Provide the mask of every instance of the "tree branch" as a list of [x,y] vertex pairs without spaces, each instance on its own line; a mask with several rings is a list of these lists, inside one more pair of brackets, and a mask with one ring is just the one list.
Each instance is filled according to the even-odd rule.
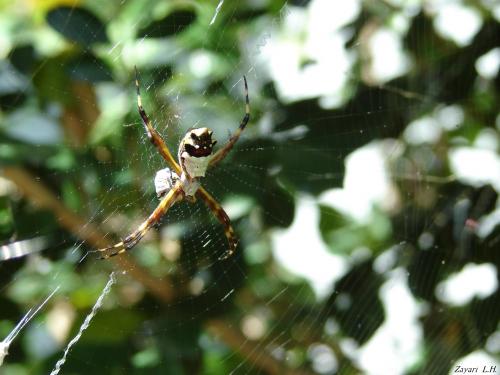
[[265,346],[261,343],[256,343],[251,341],[246,338],[237,330],[231,327],[228,323],[221,320],[211,320],[206,325],[206,329],[215,337],[222,341],[236,352],[253,363],[253,364],[270,374],[309,375],[310,373],[304,370],[295,370],[288,368],[266,351]]
[[[92,224],[87,222],[77,215],[69,210],[48,188],[38,181],[27,170],[17,167],[4,167],[3,172],[4,176],[16,184],[18,188],[30,202],[39,207],[48,210],[52,212],[62,227],[77,237],[83,240],[93,247],[98,248],[107,247],[109,243],[104,234],[96,227]],[[140,283],[151,293],[163,302],[168,303],[172,301],[175,294],[172,286],[168,281],[156,279],[150,276],[148,272],[137,264],[128,254],[123,254],[127,256],[122,256],[113,258],[113,262],[128,273],[131,277]]]

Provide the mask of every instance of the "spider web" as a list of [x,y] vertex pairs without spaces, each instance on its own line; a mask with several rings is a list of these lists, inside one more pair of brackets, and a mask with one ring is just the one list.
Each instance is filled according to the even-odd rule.
[[[4,337],[26,310],[58,288],[52,302],[26,329],[24,341],[15,342],[4,366],[7,373],[42,362],[33,373],[49,373],[83,321],[86,329],[66,357],[63,372],[232,373],[238,374],[277,373],[450,373],[454,367],[496,366],[494,355],[498,353],[498,258],[491,254],[498,245],[498,173],[494,139],[499,127],[468,127],[472,97],[460,102],[454,95],[471,89],[465,80],[453,78],[453,70],[434,70],[418,80],[412,77],[407,54],[376,59],[374,50],[385,44],[396,45],[391,51],[408,49],[431,63],[453,57],[453,48],[435,56],[433,52],[445,45],[446,27],[438,22],[449,12],[475,18],[474,6],[402,4],[392,1],[375,9],[352,1],[352,8],[329,8],[327,1],[278,3],[272,12],[261,5],[214,2],[196,9],[206,20],[198,20],[190,28],[204,27],[208,39],[189,51],[189,29],[184,40],[151,38],[165,32],[163,23],[149,22],[168,12],[163,7],[126,2],[103,6],[91,1],[84,5],[101,17],[116,13],[127,27],[113,21],[108,30],[113,42],[96,52],[89,47],[71,68],[76,76],[92,65],[92,74],[106,78],[95,85],[95,98],[79,85],[80,90],[48,83],[50,95],[77,97],[78,108],[101,113],[88,137],[90,151],[75,143],[76,152],[61,148],[54,154],[51,142],[1,127],[10,139],[26,141],[14,145],[26,154],[20,165],[34,171],[31,188],[44,184],[80,221],[42,199],[44,193],[34,189],[37,202],[30,201],[30,191],[4,182],[9,210],[15,213],[13,238],[43,238],[50,246],[26,245],[29,256],[0,262],[6,281],[0,288],[5,306]],[[216,260],[228,247],[223,229],[203,202],[176,204],[130,254],[134,263],[100,262],[87,252],[97,248],[86,232],[96,229],[103,241],[114,243],[134,230],[158,204],[152,178],[165,164],[144,133],[138,114],[131,72],[134,64],[139,68],[143,105],[174,156],[181,138],[190,127],[210,126],[220,148],[236,129],[245,109],[241,76],[248,77],[252,119],[229,157],[208,173],[202,184],[228,212],[240,241],[237,253],[226,261]],[[455,29],[448,36],[463,49],[485,40],[484,53],[468,51],[480,57],[493,49],[490,36],[468,40]],[[30,83],[68,62],[51,58],[46,50],[39,69],[28,74]],[[116,276],[115,284],[92,321],[83,318],[96,303],[112,270]],[[470,159],[482,154],[473,166],[493,160],[491,172],[475,177],[466,170]],[[361,27],[362,19],[381,9],[392,14],[370,26]],[[77,126],[90,121],[47,104],[48,117],[76,116]],[[13,112],[1,120],[13,124],[33,116]],[[73,3],[70,12],[61,14],[66,28],[79,15]],[[90,21],[83,31],[99,41],[100,32]],[[179,31],[189,20],[189,12],[176,19]],[[487,20],[480,19],[472,38],[486,28]],[[336,15],[328,23],[320,17],[322,9]],[[143,30],[144,38],[131,37],[126,29]],[[341,42],[345,55],[327,53]],[[320,39],[327,35],[330,22],[336,26],[332,39]],[[494,15],[494,5],[483,1],[483,7]],[[6,167],[6,179],[20,180]],[[478,278],[482,287],[465,287]],[[146,283],[142,269],[158,289]],[[484,72],[477,85],[487,85]],[[253,19],[239,29],[233,25]],[[54,231],[54,220],[64,229]],[[115,66],[113,75],[106,64]]]

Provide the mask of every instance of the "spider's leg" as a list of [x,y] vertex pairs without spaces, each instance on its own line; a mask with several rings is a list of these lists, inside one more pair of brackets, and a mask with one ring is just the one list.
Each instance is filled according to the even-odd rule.
[[212,157],[210,162],[210,166],[213,166],[225,158],[229,152],[230,152],[234,145],[238,140],[241,134],[245,128],[250,118],[250,111],[247,80],[245,76],[243,76],[244,81],[245,95],[245,102],[246,100],[245,109],[245,114],[236,132],[230,137],[228,142],[224,146],[224,147],[218,150]]
[[219,257],[219,260],[227,259],[229,257],[234,253],[238,244],[238,240],[235,234],[229,218],[227,214],[219,203],[203,188],[199,188],[196,194],[199,198],[203,199],[204,201],[217,218],[218,220],[223,226],[225,235],[228,241],[229,247],[227,251],[223,255]]
[[153,127],[142,105],[142,101],[140,93],[140,88],[137,69],[135,66],[135,83],[136,87],[137,97],[138,110],[140,115],[147,135],[152,144],[158,149],[158,151],[176,173],[180,175],[181,171],[180,167],[170,152],[164,141],[157,131]]
[[99,259],[106,259],[120,254],[133,248],[139,242],[149,229],[159,222],[162,217],[175,202],[181,197],[183,192],[180,184],[177,184],[173,189],[168,192],[150,216],[133,232],[122,241],[112,246],[96,250],[95,252],[100,252],[104,253]]

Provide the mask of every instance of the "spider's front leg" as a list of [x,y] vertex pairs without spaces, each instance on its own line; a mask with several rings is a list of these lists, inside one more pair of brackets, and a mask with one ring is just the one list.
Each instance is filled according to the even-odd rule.
[[138,110],[140,115],[147,135],[152,144],[157,148],[160,154],[177,174],[180,175],[181,171],[180,167],[170,152],[164,141],[157,131],[153,127],[147,115],[145,110],[142,105],[142,101],[140,93],[140,86],[138,76],[137,68],[135,66],[135,83],[136,87],[137,99]]
[[224,159],[231,150],[240,137],[241,134],[249,121],[250,117],[250,111],[247,80],[245,76],[243,76],[244,81],[245,97],[245,114],[236,132],[231,136],[229,140],[224,147],[217,151],[213,156],[210,161],[210,166],[213,166],[219,162]]
[[154,225],[158,223],[172,205],[183,198],[183,191],[180,183],[177,183],[173,188],[169,190],[160,203],[149,217],[133,232],[122,241],[110,247],[99,249],[93,252],[99,252],[104,254],[99,259],[106,259],[120,254],[133,248]]

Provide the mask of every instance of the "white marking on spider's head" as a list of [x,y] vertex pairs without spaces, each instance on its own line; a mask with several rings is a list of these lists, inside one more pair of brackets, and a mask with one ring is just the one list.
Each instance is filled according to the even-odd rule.
[[186,151],[190,156],[197,157],[205,157],[211,154],[216,141],[212,140],[212,136],[213,132],[208,128],[205,127],[201,128],[196,128],[188,131],[182,140],[181,145],[181,149],[179,153],[181,155]]

